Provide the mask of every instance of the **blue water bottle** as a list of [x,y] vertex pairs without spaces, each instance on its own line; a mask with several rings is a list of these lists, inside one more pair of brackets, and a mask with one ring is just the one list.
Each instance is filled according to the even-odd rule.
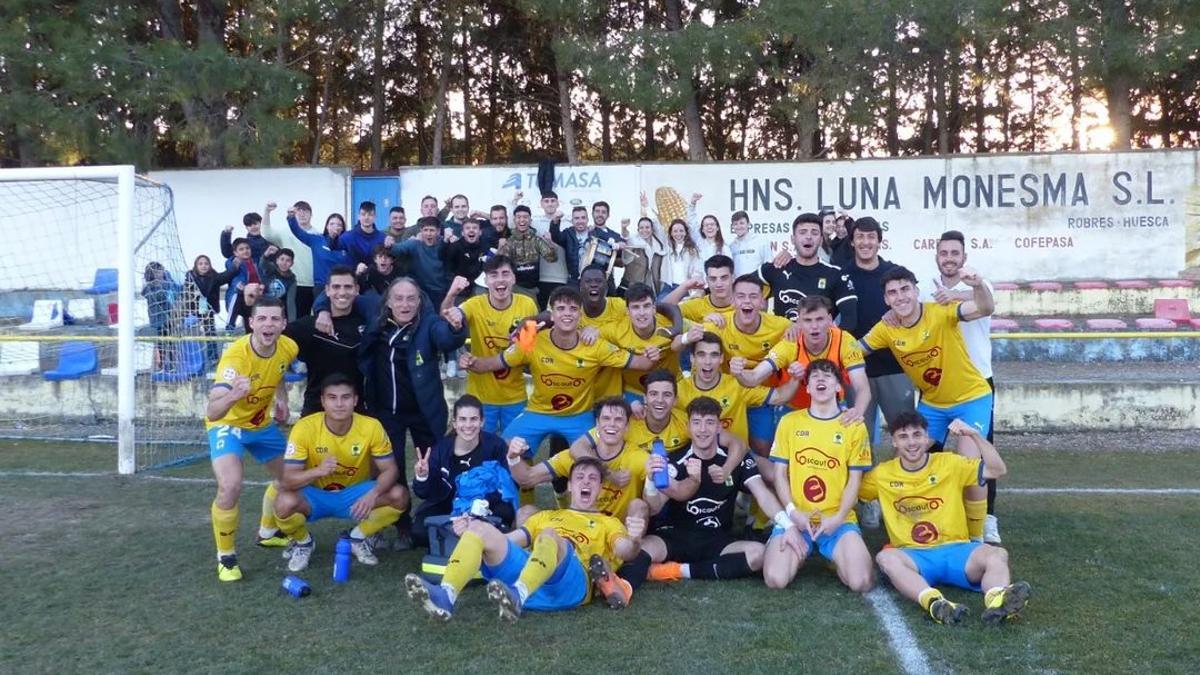
[[[668,470],[664,464],[664,468],[653,471],[653,479],[655,488],[660,490],[665,489],[669,486],[669,479]],[[656,438],[653,442],[652,454],[663,458],[664,462],[667,460],[667,454],[662,440]]]
[[336,546],[332,578],[335,583],[344,583],[349,581],[351,560],[351,543],[348,537],[342,536],[338,541]]
[[308,596],[311,592],[310,586],[302,579],[293,575],[289,575],[282,581],[282,586],[285,591],[294,597],[301,598]]

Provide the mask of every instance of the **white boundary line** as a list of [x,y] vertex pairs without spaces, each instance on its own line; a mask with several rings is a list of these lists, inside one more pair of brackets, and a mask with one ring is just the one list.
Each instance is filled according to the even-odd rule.
[[1142,495],[1200,495],[1200,488],[1106,488],[1074,487],[1058,488],[1052,487],[1030,488],[1001,488],[998,493],[1006,495],[1011,494],[1039,495],[1050,494],[1111,494]]
[[898,656],[900,668],[908,675],[927,675],[933,672],[926,656],[889,592],[878,586],[865,595],[865,597],[886,633],[891,649]]

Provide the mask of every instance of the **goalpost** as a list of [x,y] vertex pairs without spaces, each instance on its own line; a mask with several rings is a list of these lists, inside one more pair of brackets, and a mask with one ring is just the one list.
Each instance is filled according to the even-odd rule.
[[[179,289],[190,266],[184,261],[169,187],[136,175],[134,166],[0,169],[0,226],[11,242],[0,250],[0,314],[5,319],[0,335],[0,388],[0,437],[57,440],[117,440],[119,473],[126,474],[180,461],[201,444],[198,431],[169,421],[184,419],[190,411],[191,426],[200,427],[198,412],[192,406],[210,364],[196,372],[176,373],[185,307]],[[145,291],[153,270],[163,270],[159,277],[171,280],[160,296]],[[152,301],[160,324],[169,328],[149,325]],[[193,329],[194,340],[204,341]]]

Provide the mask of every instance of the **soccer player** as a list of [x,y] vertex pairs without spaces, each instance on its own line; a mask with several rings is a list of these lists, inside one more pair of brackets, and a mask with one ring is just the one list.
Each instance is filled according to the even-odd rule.
[[[773,375],[780,374],[792,368],[793,364],[798,364],[792,377],[803,377],[804,371],[810,363],[818,359],[828,359],[836,364],[842,382],[849,381],[854,394],[853,406],[847,409],[840,418],[845,426],[862,419],[871,402],[871,393],[864,367],[864,356],[858,342],[852,335],[833,324],[831,302],[825,296],[807,296],[798,303],[799,323],[802,337],[792,340],[784,339],[775,344],[758,364],[752,365],[747,359],[730,359],[729,371],[745,386],[756,386]],[[799,390],[790,403],[792,408],[798,410],[809,407],[810,399],[806,388]]]
[[544,511],[534,514],[523,526],[505,535],[486,521],[463,516],[454,521],[454,532],[461,537],[448,562],[441,585],[435,585],[415,574],[405,575],[407,594],[432,617],[448,622],[460,592],[478,572],[488,581],[488,597],[498,605],[500,618],[515,622],[524,610],[551,611],[570,609],[589,602],[594,584],[612,608],[627,607],[633,593],[627,582],[611,573],[611,567],[637,556],[646,521],[632,516],[624,522],[595,510],[604,477],[604,467],[598,459],[586,457],[576,460],[571,469],[568,487],[571,498],[570,508]]
[[[354,412],[359,402],[355,383],[346,375],[332,374],[323,381],[320,388],[322,411],[302,418],[291,431],[285,457],[281,486],[275,507],[278,524],[290,540],[288,569],[296,573],[307,568],[315,544],[306,524],[327,517],[351,519],[357,523],[349,533],[353,554],[360,563],[373,566],[379,562],[366,539],[397,521],[410,504],[407,488],[396,482],[399,473],[390,442],[379,420]],[[371,478],[372,468],[378,476]]]
[[1003,478],[1007,469],[998,452],[975,426],[956,419],[947,426],[950,434],[971,440],[972,454],[930,453],[931,438],[927,433],[928,423],[920,413],[905,413],[888,422],[896,455],[867,473],[862,486],[863,499],[878,498],[883,506],[883,518],[891,545],[876,554],[878,566],[901,595],[919,604],[936,623],[959,624],[969,613],[967,606],[948,601],[935,586],[946,584],[984,593],[983,622],[996,625],[1019,616],[1032,592],[1029,584],[1023,581],[1011,582],[1007,551],[997,546],[968,540],[963,493],[965,486],[981,486],[985,480]]
[[793,380],[774,388],[742,386],[736,379],[721,372],[724,356],[723,342],[719,336],[706,330],[697,341],[691,343],[692,372],[679,382],[676,407],[684,410],[691,401],[700,396],[708,396],[718,401],[722,408],[721,424],[723,428],[744,440],[748,435],[747,408],[764,405],[781,405],[793,397],[799,383]]
[[[673,335],[677,332],[674,323],[679,321],[679,310],[673,306],[657,306],[653,290],[647,284],[635,283],[627,289],[624,302],[628,314],[613,321],[606,321],[599,326],[600,337],[612,343],[637,353],[651,346],[657,347],[664,356],[658,367],[668,369],[674,377],[680,374],[678,355],[668,349]],[[635,411],[635,418],[645,413],[644,398],[648,373],[631,370],[621,370],[622,394],[631,404]],[[674,314],[669,318],[663,315],[663,310],[669,310]],[[609,299],[610,304],[617,299]]]
[[[522,321],[537,314],[536,302],[527,295],[514,293],[516,281],[514,264],[507,256],[497,255],[484,262],[483,267],[487,289],[487,295],[474,296],[457,307],[453,307],[453,297],[448,295],[442,306],[443,314],[453,327],[465,321],[469,329],[471,353],[476,358],[497,356],[509,346],[511,333],[520,326]],[[468,369],[466,391],[483,402],[483,429],[489,432],[498,433],[507,427],[525,408],[527,393],[522,369],[504,368],[489,372],[476,372]]]
[[653,533],[642,540],[642,554],[628,563],[629,573],[622,569],[622,577],[627,579],[639,567],[650,563],[648,578],[658,581],[673,581],[681,579],[730,579],[750,576],[762,569],[764,545],[756,541],[736,539],[732,534],[735,505],[739,493],[748,493],[769,517],[784,514],[776,498],[762,480],[753,457],[745,457],[730,471],[726,470],[728,451],[719,445],[721,406],[713,398],[702,396],[688,403],[687,414],[691,440],[690,447],[673,452],[665,464],[661,457],[651,458],[649,470],[669,470],[674,480],[666,492],[648,490],[645,497],[652,509],[658,508]]
[[[744,275],[735,280],[733,286],[733,305],[735,309],[730,320],[719,326],[715,323],[693,324],[687,334],[688,342],[696,342],[705,331],[711,331],[722,339],[728,356],[721,369],[729,374],[732,361],[736,359],[742,367],[754,368],[762,361],[791,325],[786,318],[763,314],[763,282],[753,275]],[[769,452],[776,424],[774,407],[769,405],[750,406],[747,412],[750,445],[758,455],[766,456]],[[685,343],[680,335],[673,343],[672,347],[679,350]],[[778,377],[773,384],[778,384]]]
[[[875,325],[861,341],[865,353],[889,348],[922,395],[917,410],[928,420],[930,437],[937,443],[946,443],[948,424],[955,418],[976,427],[985,437],[990,430],[993,393],[987,382],[973,364],[958,326],[961,321],[971,321],[991,314],[993,307],[992,293],[977,272],[968,268],[962,270],[961,281],[973,289],[973,300],[943,304],[918,302],[917,278],[908,269],[898,266],[885,274],[882,281],[885,297],[898,325],[890,325],[886,319]],[[986,511],[986,487],[968,487],[965,497],[969,531],[973,539],[981,539]],[[975,442],[970,436],[958,436],[959,446],[969,446]],[[959,452],[971,452],[970,448],[959,447]]]
[[579,323],[583,299],[576,289],[561,285],[550,296],[551,315],[554,325],[549,331],[539,331],[529,352],[516,343],[499,354],[480,358],[465,352],[460,358],[460,365],[469,371],[483,373],[527,366],[533,377],[533,392],[526,408],[501,432],[506,441],[519,436],[528,443],[530,452],[534,454],[546,435],[556,434],[571,442],[587,433],[594,423],[592,408],[595,399],[592,384],[602,366],[650,370],[661,356],[658,349],[649,346],[642,354],[632,354],[604,340],[585,345],[579,334]]
[[837,398],[841,388],[839,370],[833,362],[821,358],[809,364],[805,379],[811,402],[810,407],[786,415],[778,428],[771,456],[775,472],[774,487],[787,512],[778,519],[767,544],[763,572],[767,587],[784,589],[795,577],[804,561],[815,551],[836,565],[838,577],[853,592],[864,593],[873,586],[871,557],[861,535],[854,510],[858,500],[863,473],[872,467],[867,431],[861,421],[845,427],[838,419],[841,414]]
[[357,349],[368,322],[352,310],[359,291],[352,270],[346,266],[338,266],[331,269],[323,290],[328,300],[333,329],[332,334],[327,334],[316,329],[316,317],[310,314],[288,324],[284,333],[298,344],[299,351],[298,358],[307,365],[307,378],[302,411],[302,417],[321,411],[321,382],[334,373],[341,374],[351,379],[357,391],[362,386],[362,375],[358,368]]
[[[921,302],[932,302],[947,303],[956,301],[961,302],[973,299],[973,289],[961,280],[967,258],[963,233],[951,230],[942,234],[937,243],[936,258],[939,274],[932,279],[933,292],[927,287],[922,289],[920,296]],[[972,321],[959,322],[959,328],[972,362],[986,380],[993,394],[989,428],[985,435],[988,442],[993,442],[994,422],[994,385],[992,363],[992,347],[990,339],[991,316],[984,316]],[[987,480],[987,506],[983,536],[985,543],[1001,544],[997,517],[993,514],[996,494],[996,480]],[[990,284],[984,279],[983,283],[991,290]]]
[[[683,318],[691,322],[707,322],[722,326],[734,309],[732,295],[732,284],[734,277],[734,262],[726,255],[714,255],[704,261],[705,280],[693,279],[686,280],[664,298],[663,303],[678,305]],[[709,292],[702,297],[685,299],[691,290],[707,286]]]
[[265,546],[286,546],[287,540],[278,534],[273,507],[278,487],[286,441],[274,422],[286,422],[289,412],[283,375],[298,352],[297,343],[282,334],[287,322],[283,304],[277,299],[260,298],[252,307],[249,322],[250,334],[237,340],[225,351],[217,365],[214,383],[209,392],[205,416],[211,462],[217,483],[217,493],[211,507],[212,526],[217,550],[219,581],[235,581],[243,578],[237,559],[235,542],[239,519],[238,501],[242,490],[243,458],[246,450],[270,471],[275,480],[268,486],[263,498],[258,544]]
[[[649,453],[627,443],[625,436],[631,415],[630,405],[622,397],[606,397],[595,403],[596,435],[585,434],[577,438],[568,449],[555,454],[548,460],[532,467],[519,460],[531,451],[529,446],[520,436],[512,438],[509,445],[508,462],[513,479],[523,488],[527,489],[568,476],[574,461],[583,456],[595,456],[605,465],[605,477],[596,504],[596,510],[622,520],[629,514],[644,518],[648,517],[648,507],[641,498]],[[522,522],[535,507],[526,506],[518,516],[518,522]]]
[[787,251],[781,251],[775,262],[762,265],[758,272],[760,279],[771,286],[775,314],[793,319],[797,318],[796,306],[800,299],[812,295],[823,295],[830,298],[837,310],[839,323],[845,330],[854,330],[857,315],[855,290],[846,273],[838,267],[821,261],[819,257],[823,240],[821,218],[814,213],[802,213],[793,221],[792,241],[796,258],[792,258]]

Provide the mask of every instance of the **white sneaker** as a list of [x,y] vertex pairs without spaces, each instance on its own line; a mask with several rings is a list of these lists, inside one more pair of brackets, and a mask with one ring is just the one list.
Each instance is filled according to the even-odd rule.
[[315,541],[311,540],[306,544],[301,544],[297,543],[290,547],[291,555],[288,562],[288,569],[292,572],[300,572],[304,570],[308,567],[311,556],[315,546]]
[[878,529],[881,524],[881,507],[877,500],[859,503],[859,518],[861,526],[870,529]]
[[984,542],[989,544],[998,545],[1002,543],[998,526],[998,520],[995,515],[988,514],[985,519],[983,534],[983,538]]
[[359,540],[351,539],[351,546],[352,552],[358,562],[364,565],[373,566],[378,564],[378,560],[373,551],[370,545],[365,539]]

